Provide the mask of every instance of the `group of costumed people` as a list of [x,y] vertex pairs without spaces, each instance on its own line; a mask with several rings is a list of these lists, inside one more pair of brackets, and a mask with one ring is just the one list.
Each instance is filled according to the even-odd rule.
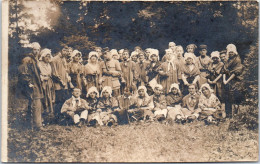
[[203,120],[209,123],[216,123],[232,116],[232,104],[239,104],[242,98],[237,86],[239,86],[242,79],[243,66],[235,44],[230,44],[226,46],[226,50],[218,51],[214,51],[208,56],[206,45],[199,45],[199,55],[195,54],[197,47],[195,44],[188,44],[185,53],[183,47],[171,42],[160,60],[159,50],[151,48],[143,50],[138,45],[131,54],[127,48],[119,50],[97,47],[87,55],[87,60],[82,60],[84,59],[81,52],[65,45],[61,51],[53,57],[51,50],[46,48],[42,49],[39,43],[35,42],[31,44],[32,46],[32,52],[25,55],[19,68],[19,85],[25,98],[29,99],[28,110],[28,117],[33,127],[40,128],[48,124],[55,123],[69,125],[74,124],[78,126],[88,125],[89,126],[104,125],[108,126],[126,124],[133,122],[154,121],[165,121],[169,120],[181,123],[190,122],[197,120]]

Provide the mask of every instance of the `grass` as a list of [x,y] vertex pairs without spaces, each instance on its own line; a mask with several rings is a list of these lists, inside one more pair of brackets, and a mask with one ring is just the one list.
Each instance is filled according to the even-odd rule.
[[175,124],[145,123],[134,125],[128,125],[113,127],[99,127],[95,128],[91,127],[83,127],[79,128],[72,126],[63,126],[53,125],[47,126],[43,131],[34,131],[17,126],[14,128],[10,125],[9,132],[8,146],[9,156],[9,162],[189,162],[244,161],[258,161],[258,133],[255,131],[250,131],[245,129],[238,131],[228,131],[229,120],[217,126],[215,125],[205,126],[203,122],[195,122],[183,125]]

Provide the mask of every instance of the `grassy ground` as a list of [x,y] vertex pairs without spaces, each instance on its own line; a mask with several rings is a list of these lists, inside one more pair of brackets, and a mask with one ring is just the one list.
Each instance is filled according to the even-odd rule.
[[221,161],[254,161],[258,160],[258,133],[244,129],[239,131],[228,131],[229,120],[217,126],[215,125],[205,126],[203,122],[196,122],[184,125],[174,124],[145,123],[134,125],[128,125],[113,127],[101,127],[93,128],[85,127],[79,128],[72,126],[63,126],[53,125],[47,126],[43,131],[34,131],[24,128],[17,116],[10,123],[8,144],[9,158],[10,162],[78,162],[170,162],[198,162]]

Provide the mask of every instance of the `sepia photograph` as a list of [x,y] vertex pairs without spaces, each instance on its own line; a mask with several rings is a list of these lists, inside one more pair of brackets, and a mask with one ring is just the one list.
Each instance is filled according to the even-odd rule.
[[79,1],[67,0],[2,0],[2,127],[1,162],[151,162],[255,162],[259,160],[258,123],[258,59],[259,35],[258,31],[259,5],[257,1],[99,1],[83,0]]

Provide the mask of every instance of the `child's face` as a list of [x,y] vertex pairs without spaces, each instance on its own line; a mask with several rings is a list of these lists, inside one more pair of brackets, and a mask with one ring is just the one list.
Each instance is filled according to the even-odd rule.
[[172,88],[171,92],[174,94],[177,94],[178,93],[178,89],[176,88]]
[[108,96],[110,96],[108,91],[104,91],[103,93],[103,97],[108,98],[110,97]]
[[192,64],[193,60],[192,58],[187,58],[186,61],[187,64],[190,65]]
[[219,58],[215,57],[212,58],[213,62],[214,63],[218,63],[219,62]]
[[202,49],[200,52],[200,53],[202,56],[206,56],[207,52],[207,50],[206,49]]
[[154,94],[156,95],[160,95],[162,92],[162,90],[157,87],[157,88],[154,89]]
[[42,60],[46,63],[50,63],[51,59],[50,54],[48,54],[44,57],[43,58]]
[[138,93],[140,97],[144,97],[145,95],[144,89],[139,89]]
[[76,98],[80,97],[81,93],[82,92],[78,89],[74,90],[73,89],[72,95]]
[[210,93],[209,89],[207,87],[203,87],[202,89],[202,93],[207,97],[209,97]]
[[151,57],[152,61],[157,61],[157,56],[156,55],[152,55]]
[[96,94],[97,96],[96,92],[92,92],[89,94],[90,98],[94,99],[95,97],[96,99]]
[[196,89],[195,91],[195,86],[194,85],[190,85],[188,89],[189,93],[193,95],[194,93],[195,95]]
[[188,47],[187,48],[187,52],[190,53],[194,53],[194,48],[190,46]]

